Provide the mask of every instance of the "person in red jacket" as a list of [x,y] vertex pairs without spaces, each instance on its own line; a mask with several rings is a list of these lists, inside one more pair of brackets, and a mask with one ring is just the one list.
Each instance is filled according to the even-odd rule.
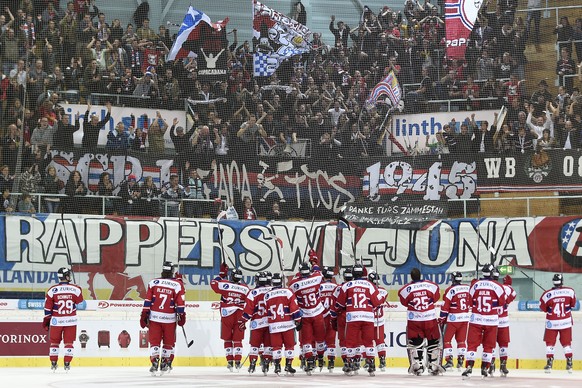
[[439,345],[440,337],[440,332],[436,316],[435,303],[440,299],[440,293],[438,285],[428,280],[421,280],[421,271],[417,268],[413,268],[410,273],[412,281],[401,288],[398,292],[401,304],[406,307],[408,311],[407,332],[407,349],[409,357],[410,365],[408,372],[418,376],[424,372],[424,368],[423,364],[425,347],[428,358],[428,362],[429,372],[434,375],[442,373],[444,369],[439,363],[440,355],[442,351]]
[[294,355],[295,339],[294,330],[300,331],[302,327],[301,311],[297,304],[296,297],[290,289],[283,287],[281,274],[275,273],[272,278],[272,289],[264,295],[265,307],[269,313],[268,317],[270,336],[270,340],[273,351],[273,360],[275,367],[274,372],[279,375],[281,372],[281,360],[283,357],[283,346],[285,349],[285,359],[286,357],[285,372],[292,376],[296,371],[292,366]]
[[50,287],[46,293],[44,307],[44,317],[42,325],[46,331],[50,331],[49,336],[50,340],[49,355],[53,372],[57,369],[60,342],[64,342],[64,369],[69,371],[74,352],[73,344],[76,336],[77,324],[77,306],[84,301],[81,287],[71,282],[72,273],[70,269],[62,267],[57,272],[59,283]]
[[172,364],[174,357],[174,349],[176,337],[176,325],[182,326],[186,323],[185,302],[185,290],[183,282],[174,278],[174,264],[169,261],[165,261],[162,266],[161,278],[150,280],[140,319],[141,328],[149,327],[150,359],[151,363],[150,372],[154,376],[158,370],[163,374],[172,370]]
[[[517,295],[512,286],[512,278],[508,275],[506,275],[503,280],[503,284],[502,286],[505,292],[506,300],[505,304],[499,307],[499,321],[497,333],[497,344],[499,345],[500,367],[501,376],[506,376],[509,372],[507,368],[508,350],[510,339],[509,322],[508,307],[510,303],[514,301]],[[491,364],[489,370],[489,375],[492,376],[495,371],[496,350],[494,348]],[[498,281],[499,277],[499,270],[495,267],[493,274],[493,279]]]
[[[344,372],[348,375],[352,375],[356,370],[356,348],[363,344],[365,348],[366,366],[368,372],[371,376],[375,376],[375,360],[376,350],[374,346],[374,309],[381,305],[383,301],[380,296],[377,287],[366,278],[367,274],[363,266],[359,264],[355,264],[352,270],[354,280],[343,284],[336,299],[336,311],[340,310],[344,310],[346,315],[346,332],[347,364]],[[337,328],[337,319],[332,320],[332,326]]]
[[457,368],[461,369],[464,361],[467,345],[467,334],[470,315],[470,304],[469,285],[462,284],[463,276],[461,272],[456,271],[451,274],[452,285],[447,288],[443,295],[443,303],[438,321],[442,328],[446,325],[443,340],[444,349],[443,350],[446,363],[443,368],[448,369],[453,367],[453,352],[452,341],[455,337],[458,352],[457,355]]
[[236,268],[231,271],[231,281],[227,279],[229,269],[225,262],[220,267],[219,275],[211,281],[211,287],[213,291],[221,296],[220,302],[221,320],[221,338],[224,342],[224,346],[226,353],[227,367],[232,373],[234,365],[237,371],[241,368],[242,350],[242,341],[244,337],[244,332],[239,329],[239,321],[242,316],[246,298],[250,290],[246,284],[241,283],[243,278],[242,271]]

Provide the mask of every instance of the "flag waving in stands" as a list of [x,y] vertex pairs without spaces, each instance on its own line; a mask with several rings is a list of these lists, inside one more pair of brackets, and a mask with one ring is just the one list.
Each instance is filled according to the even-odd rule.
[[401,89],[398,81],[393,71],[389,71],[391,72],[373,88],[368,98],[365,103],[366,109],[371,110],[378,102],[378,100],[381,96],[386,95],[390,101],[393,107],[397,107],[401,99]]
[[464,59],[467,46],[470,35],[473,30],[480,9],[483,3],[483,0],[446,0],[445,7],[445,20],[446,42],[446,57],[449,59]]
[[181,25],[175,41],[166,59],[167,61],[176,60],[190,56],[194,53],[196,57],[197,43],[201,38],[201,27],[210,27],[220,32],[225,27],[229,20],[229,17],[216,23],[212,23],[210,17],[203,12],[196,9],[190,6]]
[[283,61],[294,56],[308,52],[312,49],[309,40],[312,32],[304,25],[271,8],[270,8],[256,0],[253,0],[253,39],[256,44],[256,52],[253,57],[254,63],[254,76],[271,76]]

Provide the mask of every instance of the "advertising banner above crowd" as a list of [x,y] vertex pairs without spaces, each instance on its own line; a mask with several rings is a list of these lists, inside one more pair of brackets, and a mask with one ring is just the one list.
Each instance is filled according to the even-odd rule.
[[[35,217],[4,216],[0,218],[0,282],[3,292],[42,291],[57,282],[56,271],[63,266],[71,266],[75,274],[75,281],[88,291],[87,299],[104,299],[119,300],[144,298],[147,282],[160,274],[163,260],[170,260],[178,264],[188,291],[208,290],[210,282],[217,274],[221,261],[241,269],[247,283],[252,284],[255,272],[267,270],[293,276],[306,255],[309,246],[318,253],[322,265],[340,269],[354,264],[354,256],[381,275],[381,284],[390,288],[398,288],[409,281],[408,274],[413,267],[418,267],[426,277],[443,286],[449,283],[451,271],[471,272],[487,263],[563,273],[582,273],[580,244],[582,219],[573,217],[495,218],[440,220],[421,230],[408,230],[397,228],[348,228],[342,223],[315,222],[312,229],[310,222],[220,221],[223,239],[219,239],[216,220],[165,218],[153,219],[68,215],[39,215]],[[282,243],[281,249],[276,248],[278,238]]]

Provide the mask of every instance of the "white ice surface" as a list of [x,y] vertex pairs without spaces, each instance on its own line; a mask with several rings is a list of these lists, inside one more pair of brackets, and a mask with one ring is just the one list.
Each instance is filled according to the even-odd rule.
[[504,387],[541,387],[545,388],[564,387],[582,387],[582,370],[569,374],[563,370],[555,370],[550,374],[535,370],[511,370],[509,376],[502,378],[497,374],[493,377],[481,379],[479,370],[474,369],[474,376],[467,380],[461,380],[461,372],[453,371],[441,376],[409,376],[404,368],[391,368],[383,372],[377,371],[375,377],[370,377],[362,370],[359,375],[350,377],[344,375],[339,367],[332,373],[316,372],[310,377],[298,369],[295,376],[283,376],[278,377],[271,372],[268,377],[259,372],[249,376],[244,367],[239,373],[232,373],[222,367],[175,367],[171,373],[154,377],[149,374],[148,368],[136,367],[73,367],[67,374],[61,367],[54,373],[48,368],[1,368],[2,387],[21,388],[36,388],[49,387],[53,388],[128,387],[146,388],[151,387],[167,388],[200,387],[250,387],[254,388],[297,387],[305,388],[318,387],[380,387],[384,388],[439,387],[459,388],[466,387],[485,387],[489,388]]

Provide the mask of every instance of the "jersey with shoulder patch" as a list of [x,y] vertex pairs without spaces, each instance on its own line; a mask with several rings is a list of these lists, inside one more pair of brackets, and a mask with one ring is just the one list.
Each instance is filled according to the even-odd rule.
[[244,319],[250,319],[250,329],[252,330],[262,328],[268,326],[268,313],[264,299],[264,295],[271,290],[272,287],[268,286],[260,286],[250,291],[247,296],[243,313]]
[[184,312],[185,304],[185,289],[183,283],[177,280],[168,278],[159,278],[149,281],[146,298],[144,301],[144,309],[149,309],[150,313],[149,317],[150,321],[165,323],[171,323],[176,322],[176,313],[180,313]]
[[320,315],[325,311],[324,307],[321,301],[320,286],[323,280],[323,277],[320,271],[316,271],[305,277],[297,277],[292,280],[289,285],[289,289],[294,293],[297,299],[297,303],[301,310],[304,317],[312,317]]
[[440,299],[440,291],[438,285],[430,281],[425,280],[410,283],[402,287],[398,292],[401,304],[407,308],[408,312],[408,320],[413,321],[428,321],[436,319],[435,303]]
[[576,296],[574,290],[569,287],[555,287],[543,293],[540,299],[540,310],[546,313],[546,329],[557,330],[572,327],[572,316],[571,311],[576,304]]
[[77,324],[77,314],[76,316],[77,305],[83,301],[82,289],[78,286],[71,283],[63,282],[49,288],[46,293],[44,307],[45,315],[52,315],[50,326],[73,326]]
[[441,308],[441,316],[446,315],[449,322],[468,322],[470,318],[471,300],[469,292],[470,286],[466,284],[455,284],[448,287],[443,294],[443,304]]
[[517,294],[516,293],[512,286],[504,284],[502,286],[505,292],[506,300],[504,304],[500,309],[499,318],[499,322],[498,327],[509,327],[509,319],[508,308],[509,304],[515,300]]
[[369,281],[364,279],[359,279],[345,282],[340,288],[336,301],[336,308],[345,310],[346,317],[346,321],[350,322],[355,321],[374,322],[374,308],[382,304],[377,287]]
[[336,283],[329,282],[325,282],[320,285],[320,291],[321,299],[324,309],[324,316],[328,316],[330,313],[330,311],[333,306],[335,302],[335,298],[334,293],[338,286]]
[[271,290],[264,295],[265,306],[267,310],[268,314],[269,331],[272,333],[283,332],[295,328],[295,320],[301,318],[301,312],[297,304],[295,294],[287,288],[276,288]]
[[472,313],[470,322],[476,324],[487,326],[498,326],[499,322],[499,307],[503,307],[506,302],[505,290],[502,285],[495,281],[487,279],[481,279],[472,284],[469,291],[471,298]]
[[238,310],[240,310],[244,308],[245,301],[247,296],[250,291],[249,287],[244,284],[236,283],[217,277],[211,281],[211,287],[215,293],[221,295],[220,306],[222,317],[230,316]]

